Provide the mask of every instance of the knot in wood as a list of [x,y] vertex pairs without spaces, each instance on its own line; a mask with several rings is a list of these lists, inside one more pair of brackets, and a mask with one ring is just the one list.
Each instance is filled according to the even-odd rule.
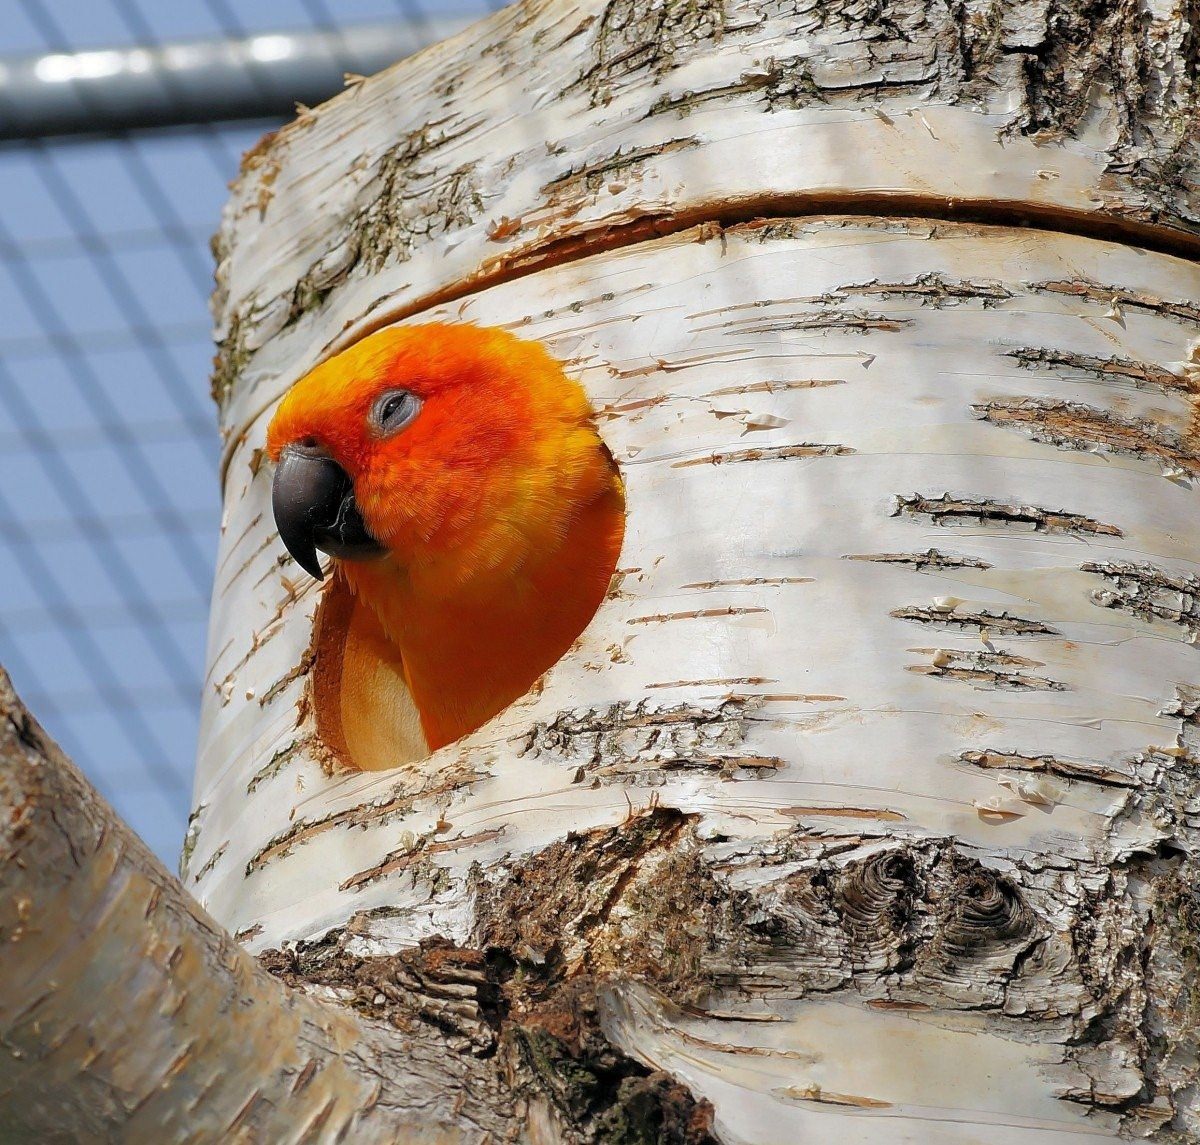
[[876,941],[884,941],[888,932],[903,926],[911,916],[916,886],[915,865],[911,856],[901,851],[880,852],[846,869],[838,884],[839,903],[846,928],[857,936],[869,940],[872,934],[877,936]]
[[949,910],[943,920],[941,947],[946,954],[958,958],[980,957],[1019,945],[1030,937],[1034,929],[1034,915],[1024,903],[1017,886],[980,866],[974,871],[952,882],[947,900]]

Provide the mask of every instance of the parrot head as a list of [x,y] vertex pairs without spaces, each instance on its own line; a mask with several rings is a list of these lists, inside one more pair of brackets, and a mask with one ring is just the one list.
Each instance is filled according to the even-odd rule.
[[324,577],[317,550],[344,561],[369,561],[388,556],[409,576],[425,579],[431,591],[514,572],[536,551],[561,541],[580,502],[611,474],[595,472],[596,436],[586,395],[539,343],[522,340],[499,330],[471,326],[425,325],[391,328],[375,333],[313,370],[287,393],[269,426],[268,453],[276,463],[272,507],[282,541],[300,566],[316,578]]
[[315,368],[287,392],[269,425],[267,447],[276,468],[271,501],[280,538],[298,564],[319,580],[324,576],[318,553],[332,555],[339,576],[374,614],[404,661],[404,674],[432,748],[465,734],[523,693],[565,652],[599,606],[616,563],[624,528],[624,491],[611,455],[597,434],[586,394],[541,345],[498,330],[466,325],[429,324],[388,328],[371,335]]

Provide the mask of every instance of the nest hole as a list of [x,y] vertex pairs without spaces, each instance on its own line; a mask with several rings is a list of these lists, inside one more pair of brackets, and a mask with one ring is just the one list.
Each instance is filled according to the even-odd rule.
[[428,759],[432,751],[471,734],[524,696],[539,690],[541,677],[570,652],[612,590],[624,537],[626,502],[620,479],[608,484],[578,510],[552,551],[518,567],[523,581],[518,592],[511,585],[485,582],[485,593],[464,599],[461,622],[447,623],[443,607],[422,634],[419,657],[408,662],[421,710],[410,690],[402,648],[387,631],[372,604],[353,591],[347,578],[336,570],[326,580],[314,623],[309,693],[317,736],[328,763],[338,770],[383,771]]

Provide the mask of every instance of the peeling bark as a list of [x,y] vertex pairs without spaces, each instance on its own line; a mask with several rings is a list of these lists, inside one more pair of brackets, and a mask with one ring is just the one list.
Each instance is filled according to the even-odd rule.
[[1179,389],[1193,389],[1186,376],[1154,365],[1125,358],[1092,356],[1042,347],[1022,347],[1008,353],[1022,365],[1030,368],[1045,367],[1059,367],[1071,369],[1104,380],[1131,382],[1139,388],[1153,387],[1168,392]]
[[1181,436],[1151,419],[1123,417],[1112,412],[1076,402],[1039,400],[1022,398],[995,402],[975,407],[977,416],[993,425],[1022,430],[1038,441],[1044,441],[1061,448],[1087,451],[1096,449],[1154,460],[1169,474],[1194,476],[1200,473],[1200,458]]
[[1083,571],[1098,574],[1110,583],[1110,587],[1095,590],[1091,598],[1102,607],[1122,609],[1147,620],[1164,621],[1181,629],[1184,637],[1189,643],[1195,643],[1200,632],[1200,577],[1193,575],[1174,575],[1153,566],[1125,563],[1088,562],[1081,566]]

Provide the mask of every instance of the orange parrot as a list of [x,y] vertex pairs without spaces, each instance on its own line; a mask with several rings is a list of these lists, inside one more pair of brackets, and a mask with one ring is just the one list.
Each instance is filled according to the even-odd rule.
[[268,429],[268,454],[276,464],[272,500],[279,536],[292,556],[311,576],[324,577],[316,550],[330,554],[362,613],[350,627],[361,672],[369,673],[371,660],[393,663],[412,697],[427,750],[434,750],[474,730],[524,693],[563,655],[600,606],[616,565],[624,531],[624,488],[611,455],[596,431],[585,392],[540,345],[498,330],[465,325],[429,324],[382,329],[306,374],[285,396]]

